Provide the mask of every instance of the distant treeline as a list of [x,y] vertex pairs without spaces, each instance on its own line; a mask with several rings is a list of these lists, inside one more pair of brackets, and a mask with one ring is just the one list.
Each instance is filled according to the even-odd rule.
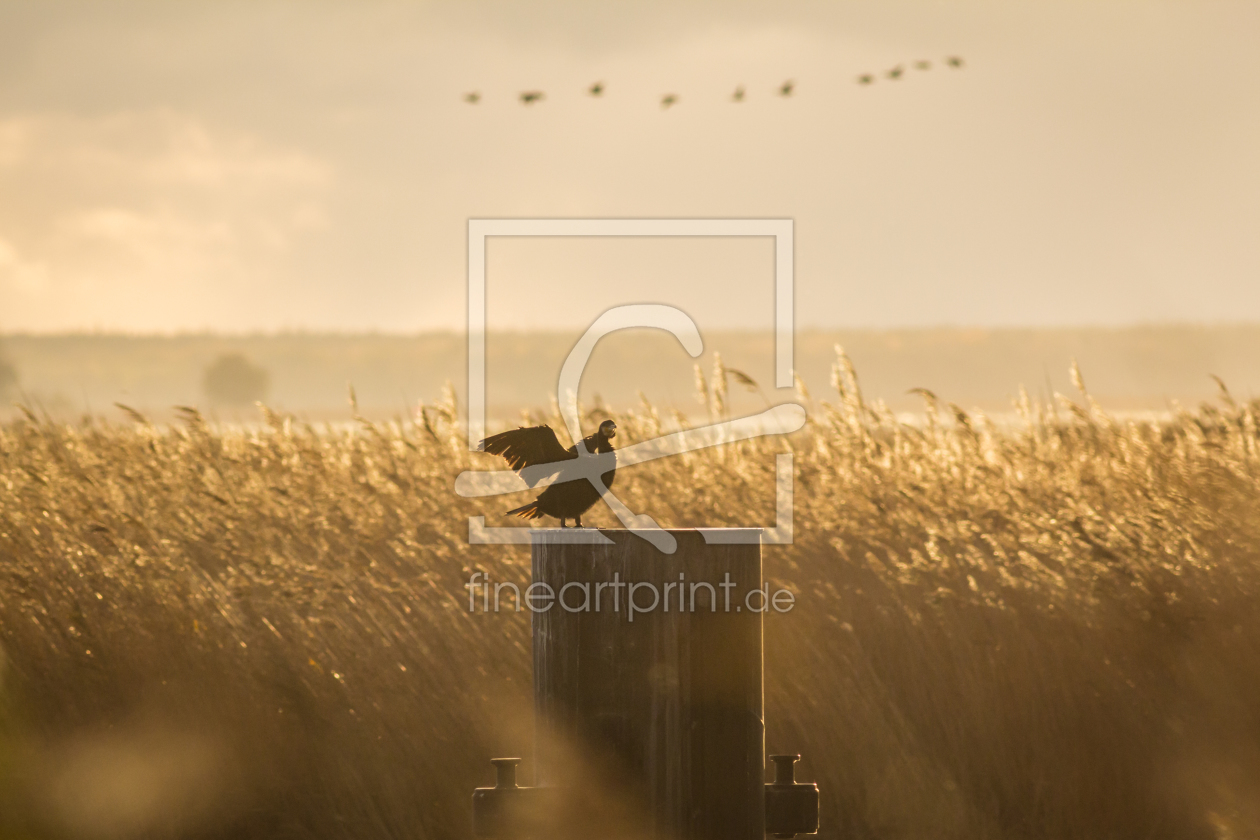
[[[1077,358],[1089,391],[1104,405],[1116,409],[1165,409],[1175,400],[1190,404],[1218,396],[1217,375],[1240,397],[1260,393],[1260,326],[1144,326],[1119,329],[957,329],[803,332],[795,340],[796,370],[815,397],[828,398],[835,345],[841,344],[852,359],[867,399],[883,399],[895,409],[917,408],[922,402],[906,391],[923,387],[965,407],[1004,411],[1023,385],[1033,398],[1074,391],[1067,370]],[[361,412],[376,417],[407,414],[420,401],[436,403],[449,381],[462,405],[466,398],[466,342],[460,334],[385,335],[296,333],[252,336],[198,335],[159,337],[108,335],[5,336],[0,345],[20,384],[20,392],[8,394],[57,415],[114,412],[115,401],[160,415],[174,405],[207,405],[206,370],[226,354],[240,354],[265,372],[270,382],[267,400],[273,407],[315,419],[348,418],[347,389],[353,384]],[[716,350],[727,367],[738,369],[759,384],[762,394],[731,381],[732,409],[745,412],[788,395],[774,392],[773,336],[746,332],[716,332],[706,335],[705,354],[693,361],[671,336],[651,331],[624,331],[602,340],[582,380],[582,399],[622,407],[636,403],[640,392],[657,404],[696,412],[694,364],[710,375]],[[487,337],[488,401],[492,415],[511,419],[527,408],[547,406],[555,395],[558,372],[577,335],[557,333],[506,333]]]

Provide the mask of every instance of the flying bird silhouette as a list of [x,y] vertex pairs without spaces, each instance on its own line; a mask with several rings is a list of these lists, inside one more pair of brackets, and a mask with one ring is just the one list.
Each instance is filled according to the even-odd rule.
[[779,95],[785,97],[789,97],[793,94],[794,86],[794,80],[787,80],[779,87]]
[[662,109],[667,109],[678,102],[678,96],[674,94],[665,94],[661,100],[661,105]]
[[858,84],[869,85],[875,81],[875,77],[871,74],[862,74],[857,77]]
[[900,65],[899,65],[887,71],[887,78],[894,80],[899,80],[904,72],[904,68]]
[[526,91],[520,93],[520,99],[523,104],[530,105],[545,98],[545,94],[540,91]]
[[595,82],[588,89],[589,96],[598,97],[602,95],[604,91],[604,86],[603,82]]
[[959,68],[963,67],[964,62],[962,58],[957,56],[951,56],[946,59],[946,61],[952,68]]
[[924,71],[931,69],[931,62],[927,60],[920,60],[915,62],[915,66],[917,70]]
[[[491,454],[503,456],[514,471],[532,488],[546,477],[556,476],[554,483],[544,489],[535,501],[506,513],[530,520],[549,515],[559,519],[561,529],[569,518],[575,519],[575,527],[582,528],[581,517],[601,496],[592,483],[583,476],[583,470],[577,461],[592,455],[615,453],[611,441],[615,436],[617,426],[613,420],[603,420],[595,434],[582,439],[581,444],[586,454],[580,455],[577,445],[565,449],[560,444],[554,431],[548,426],[523,427],[498,434],[482,440],[477,449]],[[615,478],[616,458],[613,454],[611,460],[612,468],[600,476],[604,486],[610,489]]]
[[481,95],[480,93],[476,91],[465,93],[464,97],[464,101],[470,104],[476,104],[480,101]]
[[732,101],[737,102],[743,102],[745,95],[745,89],[743,85],[737,86],[732,95]]

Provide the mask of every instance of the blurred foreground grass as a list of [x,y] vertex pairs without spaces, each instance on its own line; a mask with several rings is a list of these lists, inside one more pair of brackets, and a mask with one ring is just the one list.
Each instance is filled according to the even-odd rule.
[[[1260,836],[1260,485],[1260,405],[1223,400],[1156,424],[1112,419],[1085,394],[1049,405],[1020,404],[1021,425],[1000,430],[929,395],[922,425],[906,425],[862,399],[850,365],[839,357],[832,403],[812,402],[808,428],[790,438],[759,439],[625,469],[615,488],[624,502],[670,526],[771,524],[774,452],[796,452],[795,545],[764,549],[768,577],[798,593],[794,611],[766,616],[767,748],[806,754],[800,777],[817,779],[824,793],[823,836],[842,838],[1239,838]],[[473,570],[520,583],[529,574],[526,549],[466,545],[468,515],[496,524],[512,499],[462,500],[451,489],[460,470],[499,465],[469,452],[450,402],[403,423],[316,430],[269,412],[259,432],[216,430],[190,410],[183,426],[56,424],[33,417],[0,428],[0,646],[4,650],[0,737],[0,837],[467,838],[471,788],[490,782],[489,756],[528,753],[532,736],[528,613],[469,614],[465,584]],[[649,405],[618,419],[621,443],[646,439],[677,423]],[[719,367],[703,393],[715,418],[725,413],[727,373]],[[592,524],[616,524],[599,507]]]

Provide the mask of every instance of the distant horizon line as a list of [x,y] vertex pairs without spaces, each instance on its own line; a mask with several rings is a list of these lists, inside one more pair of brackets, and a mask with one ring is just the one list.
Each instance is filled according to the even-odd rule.
[[[440,328],[414,330],[284,328],[273,330],[215,330],[139,331],[96,329],[75,329],[52,331],[0,330],[0,339],[87,338],[167,339],[211,338],[228,339],[255,339],[300,337],[343,338],[379,337],[386,338],[464,337],[466,332],[458,329]],[[871,327],[846,326],[826,327],[798,327],[796,335],[814,334],[857,333],[874,334],[952,332],[956,333],[1109,332],[1156,330],[1228,330],[1260,328],[1260,320],[1250,321],[1141,321],[1124,324],[1087,323],[1052,325],[964,325],[954,324]],[[487,335],[550,336],[570,335],[581,331],[580,327],[558,327],[554,328],[509,328],[488,330]],[[773,328],[722,327],[706,330],[713,334],[773,335]]]

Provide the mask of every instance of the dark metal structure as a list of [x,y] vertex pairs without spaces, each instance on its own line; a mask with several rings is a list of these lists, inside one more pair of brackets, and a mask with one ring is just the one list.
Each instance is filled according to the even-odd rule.
[[496,788],[478,788],[473,797],[473,829],[478,837],[506,838],[539,836],[705,840],[758,840],[767,832],[783,838],[818,831],[817,785],[795,783],[792,766],[799,756],[774,756],[775,779],[766,785],[762,704],[762,614],[766,607],[758,529],[697,529],[669,531],[678,544],[674,554],[664,554],[630,531],[602,531],[606,544],[591,544],[589,531],[548,529],[534,532],[532,597],[535,716],[535,788],[516,785],[516,759],[494,759],[498,774]]

